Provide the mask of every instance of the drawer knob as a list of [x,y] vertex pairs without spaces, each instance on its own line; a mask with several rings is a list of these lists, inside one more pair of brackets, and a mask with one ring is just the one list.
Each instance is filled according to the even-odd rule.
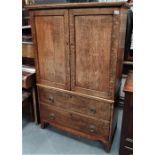
[[94,114],[96,113],[96,108],[92,107],[91,109],[90,107],[90,112]]
[[52,120],[56,119],[55,118],[55,114],[53,113],[49,115],[49,119]]
[[128,142],[133,143],[133,140],[129,138],[124,139]]
[[48,100],[53,103],[54,101],[54,100],[53,96],[50,96],[49,98],[48,96]]
[[94,125],[90,125],[89,130],[92,134],[93,133],[95,132],[95,126]]

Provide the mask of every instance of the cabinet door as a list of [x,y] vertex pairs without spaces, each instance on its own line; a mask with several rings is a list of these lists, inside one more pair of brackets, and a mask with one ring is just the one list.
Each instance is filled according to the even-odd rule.
[[68,45],[69,39],[68,16],[68,10],[50,10],[48,11],[36,11],[34,14],[34,21],[35,32],[37,51],[37,75],[38,83],[45,84],[54,87],[65,89],[70,89],[70,79],[69,58],[69,49]]
[[70,35],[71,57],[71,89],[74,91],[87,94],[105,98],[112,99],[114,95],[114,87],[116,67],[117,55],[118,38],[119,30],[119,10],[115,10],[110,8],[106,9],[101,8],[97,9],[73,9],[69,11],[70,17]]

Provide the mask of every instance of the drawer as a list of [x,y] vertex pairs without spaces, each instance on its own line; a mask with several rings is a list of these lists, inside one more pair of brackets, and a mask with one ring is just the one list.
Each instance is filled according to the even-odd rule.
[[124,143],[124,145],[130,148],[133,148],[133,139],[131,138],[125,138]]
[[49,106],[45,104],[40,104],[40,107],[41,121],[43,121],[47,122],[51,124],[57,124],[60,126],[61,126],[73,129],[78,131],[97,136],[103,137],[107,140],[108,140],[109,134],[110,123],[107,121],[101,121],[94,119],[88,117],[74,112],[69,112],[56,107],[52,108]]
[[29,43],[31,44],[24,44],[23,42],[22,47],[22,57],[33,58],[34,58],[34,53],[33,44]]
[[126,146],[122,146],[120,149],[120,151],[119,155],[133,155],[133,148]]
[[51,105],[65,109],[76,112],[91,116],[99,119],[104,120],[110,121],[111,108],[112,104],[106,101],[101,101],[77,95],[69,93],[57,91],[58,90],[49,89],[38,87],[39,98],[40,100],[41,101],[49,105]]

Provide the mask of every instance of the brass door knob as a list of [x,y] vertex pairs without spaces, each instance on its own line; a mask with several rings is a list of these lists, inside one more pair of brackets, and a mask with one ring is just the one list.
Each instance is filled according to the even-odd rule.
[[49,96],[51,97],[48,97],[48,99],[52,104],[54,101],[54,100],[53,96]]
[[92,134],[93,133],[95,132],[95,126],[94,125],[90,125],[89,130]]
[[52,112],[49,116],[50,121],[51,120],[54,120],[55,118],[55,114],[53,113]]
[[92,107],[91,106],[90,111],[91,113],[95,114],[96,112],[96,108]]

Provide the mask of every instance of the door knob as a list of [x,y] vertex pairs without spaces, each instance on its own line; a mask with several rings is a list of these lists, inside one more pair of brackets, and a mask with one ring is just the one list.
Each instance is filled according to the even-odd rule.
[[93,133],[95,132],[95,126],[94,125],[90,125],[89,130],[92,134]]
[[54,120],[55,118],[55,114],[53,113],[52,112],[49,116],[50,121],[51,120]]
[[54,100],[53,96],[50,96],[49,98],[48,96],[48,100],[53,103],[54,101]]
[[95,114],[96,112],[96,108],[92,107],[91,106],[90,111],[91,113]]

